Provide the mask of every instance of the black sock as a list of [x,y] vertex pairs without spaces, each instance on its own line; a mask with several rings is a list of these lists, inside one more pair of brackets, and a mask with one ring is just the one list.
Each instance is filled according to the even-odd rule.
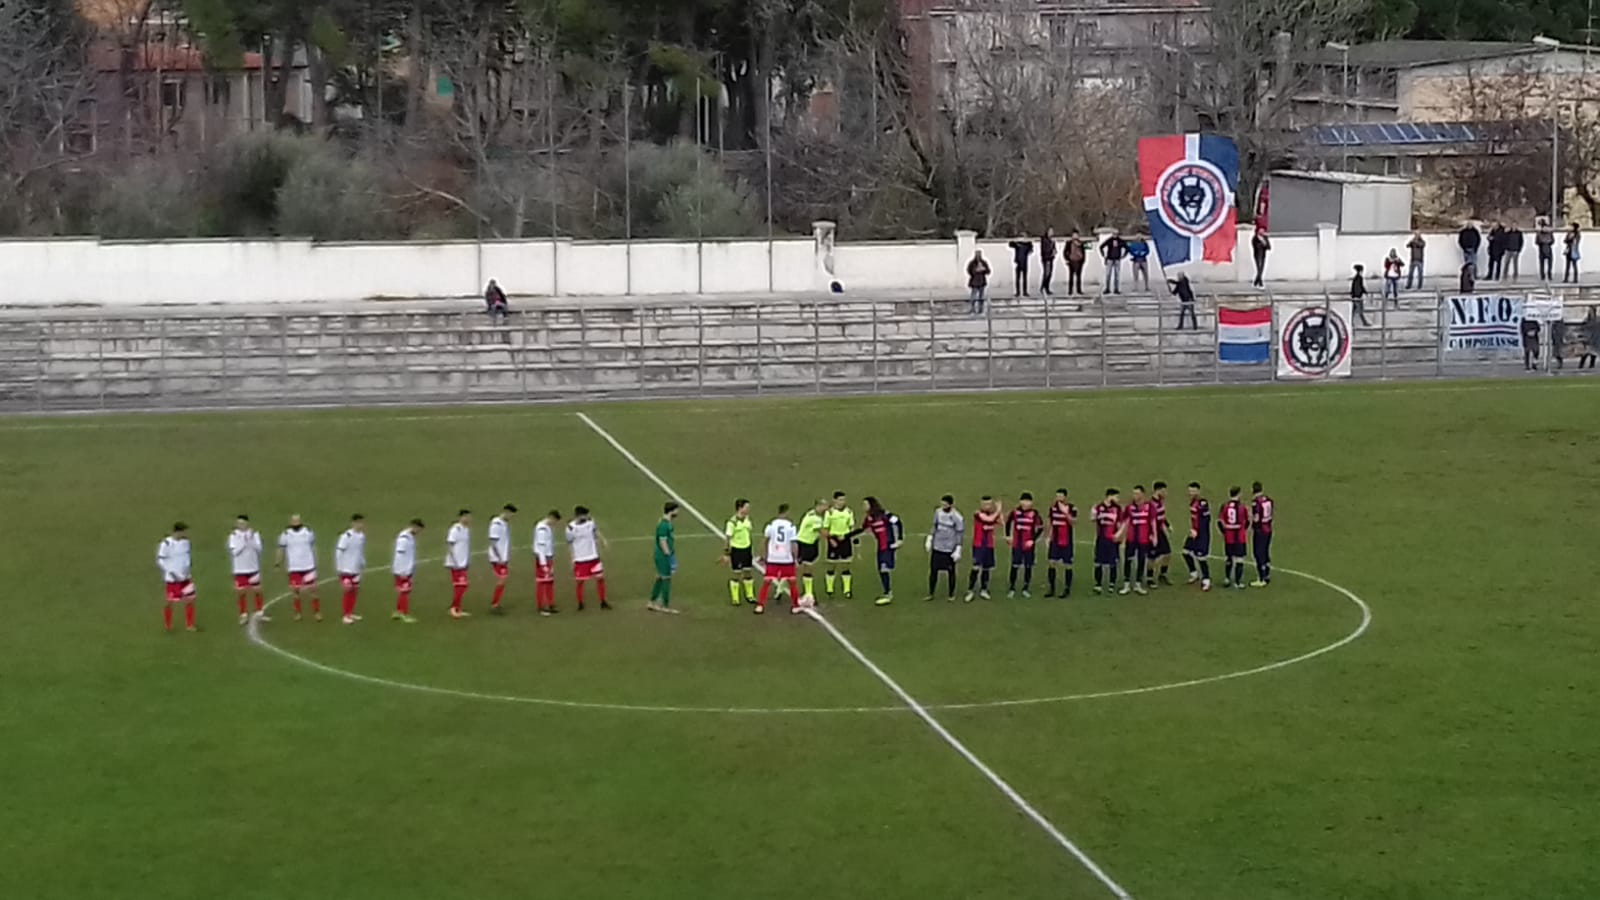
[[1057,586],[1057,568],[1052,566],[1047,569],[1048,592],[1052,594],[1056,592]]
[[975,590],[977,586],[979,578],[980,570],[975,566],[970,570],[968,582],[968,590],[971,591]]
[[887,596],[892,592],[891,579],[891,574],[887,571],[880,571],[880,581],[882,585],[884,595]]
[[1205,559],[1200,559],[1198,563],[1202,578],[1208,582],[1210,578],[1209,562]]
[[1024,591],[1030,590],[1033,576],[1033,565],[1025,565],[1023,568],[1023,587]]
[[1067,565],[1064,569],[1064,589],[1061,596],[1070,595],[1073,583],[1073,568]]
[[987,590],[990,586],[992,573],[992,569],[983,569],[981,575],[981,586],[983,590]]
[[1015,590],[1017,581],[1018,572],[1020,567],[1017,565],[1012,565],[1009,570],[1008,581],[1008,589]]
[[936,592],[939,574],[938,570],[930,570],[928,577],[928,593],[930,597]]
[[955,595],[957,586],[957,575],[953,568],[947,571],[948,581],[948,594],[952,599]]
[[1104,566],[1097,563],[1094,567],[1094,575],[1095,585],[1099,587],[1103,586],[1104,580]]
[[1130,554],[1125,557],[1123,566],[1122,579],[1125,582],[1130,581],[1131,579],[1134,566],[1134,557]]
[[1146,573],[1146,563],[1143,557],[1136,558],[1136,574],[1137,582],[1144,582]]
[[1196,569],[1196,561],[1192,554],[1185,553],[1183,558],[1188,571],[1192,575]]

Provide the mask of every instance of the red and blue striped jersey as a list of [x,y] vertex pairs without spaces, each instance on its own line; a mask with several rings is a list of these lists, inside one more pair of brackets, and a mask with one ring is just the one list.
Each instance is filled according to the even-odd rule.
[[1042,515],[1035,509],[1025,509],[1018,508],[1012,510],[1007,520],[1006,533],[1013,545],[1025,550],[1032,549],[1039,537],[1043,534],[1045,529]]
[[1251,506],[1251,520],[1256,533],[1264,535],[1272,535],[1272,530],[1274,507],[1274,502],[1269,496],[1262,494],[1253,499]]
[[1076,507],[1069,503],[1055,503],[1050,509],[1051,545],[1055,547],[1067,547],[1073,544],[1073,530],[1078,513]]
[[995,548],[996,531],[1000,524],[1001,516],[998,511],[989,513],[979,510],[973,515],[973,541],[972,546],[976,549],[991,549]]
[[1113,500],[1096,505],[1093,511],[1093,515],[1097,529],[1097,536],[1102,540],[1114,541],[1123,520],[1123,508]]
[[1236,499],[1230,499],[1222,506],[1218,519],[1218,526],[1223,535],[1226,542],[1233,543],[1243,543],[1245,539],[1245,533],[1250,524],[1250,515],[1243,503]]

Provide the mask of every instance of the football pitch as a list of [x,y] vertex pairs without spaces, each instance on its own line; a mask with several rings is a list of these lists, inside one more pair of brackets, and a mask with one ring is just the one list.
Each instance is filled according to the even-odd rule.
[[[0,420],[0,495],[8,520],[0,567],[7,614],[0,631],[0,898],[807,898],[1282,898],[1600,897],[1600,675],[1594,581],[1600,380],[1518,381],[962,396],[233,413]],[[1187,527],[1182,485],[1200,480],[1215,511],[1230,485],[1262,480],[1278,505],[1271,587],[1204,593],[1181,582],[1143,597],[1094,595],[1086,513],[1105,489],[1166,480],[1175,532]],[[878,608],[870,554],[858,550],[853,600],[822,599],[820,621],[730,604],[717,529],[743,495],[760,529],[782,501],[799,510],[836,490],[879,497],[906,522],[893,606]],[[1006,599],[1003,544],[993,601],[926,601],[925,533],[941,493],[970,515],[979,495],[1040,497],[1066,486],[1080,510],[1077,580],[1070,599],[1044,599],[1042,565],[1030,599]],[[270,547],[293,512],[317,531],[321,576],[333,575],[332,545],[353,512],[364,513],[370,534],[359,624],[339,624],[337,583],[322,585],[326,622],[293,622],[281,600],[270,623],[238,627],[224,541],[237,513],[248,513]],[[614,611],[574,611],[566,557],[557,555],[559,617],[536,616],[529,543],[538,516],[586,504],[612,542],[605,559]],[[155,547],[176,518],[191,524],[201,632],[163,634]],[[647,612],[651,530],[670,495],[682,498],[674,617]],[[443,533],[460,506],[475,511],[471,620],[449,620]],[[507,616],[490,616],[484,528],[503,502],[518,505]],[[424,519],[412,626],[395,623],[388,565],[394,535],[413,515]],[[268,598],[286,593],[283,573],[267,570]]]

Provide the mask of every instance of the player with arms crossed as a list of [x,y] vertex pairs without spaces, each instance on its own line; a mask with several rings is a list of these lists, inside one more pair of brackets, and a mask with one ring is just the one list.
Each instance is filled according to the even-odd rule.
[[653,558],[655,577],[647,610],[677,614],[678,610],[671,608],[671,580],[677,569],[675,549],[675,528],[674,523],[679,507],[679,503],[668,501],[663,505],[663,513],[654,531]]
[[548,617],[558,612],[554,602],[554,562],[556,550],[554,527],[562,521],[559,511],[552,509],[535,527],[532,547],[535,560],[536,606],[541,616]]
[[510,520],[518,510],[514,504],[508,503],[503,506],[501,513],[491,519],[488,532],[488,556],[496,580],[496,584],[493,592],[490,613],[495,614],[502,614],[502,601],[509,573],[509,560],[512,545]]
[[1123,534],[1125,551],[1123,565],[1123,582],[1119,594],[1126,595],[1133,591],[1142,595],[1148,592],[1144,584],[1150,550],[1153,545],[1152,521],[1154,509],[1152,504],[1146,499],[1142,485],[1135,485],[1130,502],[1124,510]]
[[[1060,488],[1056,493],[1054,502],[1049,511],[1050,540],[1047,554],[1048,598],[1057,596],[1065,598],[1070,596],[1073,583],[1074,539],[1074,528],[1078,513],[1077,508],[1069,500],[1067,488]],[[1057,569],[1064,570],[1064,579],[1058,596],[1057,592]]]
[[985,600],[990,599],[989,586],[995,564],[995,544],[996,532],[1002,520],[1002,505],[988,494],[981,498],[978,510],[974,513],[972,535],[972,556],[968,588],[963,602],[972,602],[975,592]]
[[228,537],[228,546],[239,612],[239,623],[243,626],[248,620],[247,595],[253,591],[255,596],[255,616],[262,621],[271,621],[265,613],[261,574],[261,559],[263,544],[261,537],[251,526],[247,515],[241,514],[236,519],[235,527]]
[[805,595],[813,594],[813,576],[815,563],[819,557],[819,544],[825,530],[825,515],[828,510],[828,505],[826,501],[819,499],[814,502],[812,509],[804,514],[800,522],[797,535],[798,561]]
[[185,625],[187,632],[196,632],[195,609],[196,590],[192,580],[191,567],[191,545],[187,533],[187,525],[180,521],[174,524],[171,534],[162,540],[158,547],[156,561],[163,578],[165,602],[163,607],[165,632],[171,633],[173,616],[172,607],[174,603],[184,603]]
[[342,623],[349,626],[363,618],[355,613],[361,577],[365,564],[364,550],[366,539],[364,532],[364,516],[358,513],[352,515],[350,527],[340,536],[336,543],[335,553],[336,571],[340,579],[342,591]]
[[600,557],[600,548],[608,545],[586,506],[577,506],[574,510],[574,517],[566,529],[566,539],[572,554],[577,609],[582,612],[585,608],[584,596],[587,583],[591,580],[595,580],[600,609],[611,610],[607,600],[607,592],[603,563]]
[[1252,486],[1251,520],[1252,524],[1253,554],[1258,578],[1252,583],[1252,587],[1265,587],[1269,585],[1271,576],[1270,549],[1273,530],[1274,502],[1264,491],[1262,483],[1256,480]]
[[1120,494],[1116,488],[1107,488],[1103,501],[1093,508],[1092,515],[1096,527],[1095,563],[1095,593],[1102,593],[1106,590],[1116,591],[1120,541],[1123,527],[1123,510],[1119,501]]
[[831,598],[834,594],[836,572],[839,576],[844,599],[853,597],[851,566],[855,539],[858,533],[853,512],[848,505],[846,495],[843,491],[836,491],[833,495],[833,504],[824,517],[824,526],[827,542],[827,556],[828,564],[825,577],[825,587]]
[[448,612],[452,618],[459,619],[470,617],[470,613],[461,607],[469,586],[471,532],[470,534],[471,514],[469,509],[460,509],[457,521],[449,527],[446,538],[447,546],[444,564],[449,572],[452,589],[452,600]]
[[1151,552],[1151,560],[1147,575],[1147,586],[1152,588],[1158,584],[1170,586],[1171,582],[1168,576],[1170,566],[1171,546],[1169,533],[1170,524],[1167,518],[1165,502],[1167,494],[1167,484],[1163,481],[1155,481],[1152,486],[1153,493],[1151,500],[1154,543]]
[[302,591],[310,591],[314,621],[322,621],[317,582],[314,532],[303,524],[299,514],[290,516],[288,528],[279,536],[275,566],[287,566],[288,580],[293,599],[294,620],[302,620]]
[[927,601],[932,601],[936,592],[939,575],[943,573],[947,576],[948,600],[953,601],[956,593],[957,567],[961,553],[960,548],[965,535],[965,523],[962,515],[954,506],[954,496],[947,494],[941,498],[941,505],[935,511],[931,530],[925,542],[925,549],[930,555]]
[[1246,553],[1246,537],[1250,524],[1249,511],[1240,499],[1241,487],[1234,486],[1229,489],[1229,498],[1221,508],[1218,518],[1218,526],[1223,535],[1225,556],[1225,587],[1244,588],[1244,561]]
[[425,528],[421,518],[413,518],[407,526],[399,532],[396,538],[391,566],[397,598],[395,611],[390,618],[405,624],[416,624],[416,619],[410,615],[410,595],[413,589],[413,580],[417,561],[416,548],[416,535]]
[[1015,597],[1019,568],[1023,573],[1022,596],[1031,599],[1031,585],[1036,555],[1036,543],[1045,530],[1043,518],[1034,507],[1032,494],[1024,491],[1019,497],[1019,505],[1008,516],[1005,529],[1007,538],[1011,546],[1011,560],[1008,583],[1008,599]]
[[1208,501],[1202,494],[1201,484],[1191,481],[1188,485],[1188,494],[1190,502],[1190,530],[1183,551],[1185,563],[1188,570],[1188,582],[1192,584],[1199,580],[1202,591],[1210,591],[1212,586],[1209,564],[1211,513]]
[[749,500],[740,498],[735,501],[734,515],[725,523],[725,541],[723,561],[730,567],[729,591],[732,605],[739,606],[745,599],[753,603],[755,598],[755,586],[753,578],[754,557],[753,538],[753,524],[749,517]]
[[781,583],[787,586],[791,602],[791,613],[798,614],[802,612],[796,566],[798,551],[797,533],[794,524],[787,518],[788,504],[779,504],[776,517],[765,528],[766,549],[763,561],[764,576],[754,610],[755,614],[763,614],[775,583]]
[[863,529],[872,533],[876,543],[876,561],[883,593],[875,602],[875,606],[887,606],[893,602],[892,574],[896,564],[896,552],[903,542],[903,526],[899,517],[885,509],[875,496],[864,497],[865,520]]

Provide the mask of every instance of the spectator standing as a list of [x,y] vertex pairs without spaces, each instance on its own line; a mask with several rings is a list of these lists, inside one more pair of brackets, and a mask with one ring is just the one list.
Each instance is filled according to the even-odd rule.
[[1539,349],[1540,327],[1536,320],[1524,317],[1521,323],[1520,331],[1524,360],[1525,372],[1534,370],[1540,357]]
[[1520,255],[1524,248],[1524,233],[1514,224],[1506,229],[1505,242],[1505,254],[1503,264],[1504,276],[1510,280],[1517,280],[1520,276]]
[[1535,241],[1538,257],[1539,277],[1541,281],[1547,282],[1553,279],[1553,247],[1555,243],[1555,238],[1549,220],[1540,217],[1536,224],[1536,236]]
[[1175,279],[1168,280],[1168,285],[1172,293],[1179,301],[1180,307],[1177,330],[1183,330],[1186,315],[1190,323],[1191,330],[1198,330],[1197,318],[1195,311],[1195,299],[1192,286],[1186,274],[1180,272]]
[[1580,356],[1578,363],[1578,369],[1583,370],[1586,362],[1591,370],[1596,368],[1597,359],[1600,359],[1600,317],[1595,306],[1590,306],[1581,327],[1584,351]]
[[1014,273],[1014,297],[1028,296],[1027,282],[1029,263],[1033,249],[1033,244],[1031,240],[1024,239],[1009,241],[1009,247],[1013,250]]
[[1067,264],[1069,275],[1068,290],[1069,294],[1083,295],[1082,274],[1086,259],[1087,245],[1078,231],[1074,229],[1066,242],[1063,254]]
[[1136,234],[1126,242],[1126,248],[1129,259],[1134,290],[1141,288],[1149,293],[1150,289],[1148,270],[1148,261],[1150,249],[1147,239],[1141,234]]
[[493,321],[502,321],[508,316],[509,308],[507,297],[495,279],[490,279],[485,289],[484,296],[486,307],[486,312]]
[[1391,248],[1383,263],[1383,275],[1384,279],[1383,292],[1383,299],[1393,301],[1395,306],[1398,307],[1400,279],[1404,264],[1395,248]]
[[1564,319],[1558,318],[1550,323],[1551,357],[1556,369],[1560,370],[1564,368],[1564,351],[1568,328]]
[[1364,307],[1364,298],[1367,293],[1364,277],[1364,267],[1357,263],[1353,268],[1353,276],[1351,282],[1349,295],[1353,304],[1353,311],[1362,325],[1370,327],[1371,323],[1365,316]]
[[1126,243],[1120,236],[1119,232],[1113,229],[1111,234],[1101,243],[1099,249],[1105,264],[1104,293],[1120,294],[1120,277],[1121,261],[1126,251]]
[[981,250],[975,250],[974,256],[966,266],[967,280],[969,291],[969,314],[975,316],[983,313],[986,301],[986,292],[991,269]]
[[1406,245],[1409,252],[1409,265],[1406,277],[1406,289],[1411,291],[1414,283],[1415,289],[1423,288],[1426,242],[1420,231],[1415,231]]
[[1582,235],[1577,223],[1572,223],[1564,239],[1564,256],[1565,264],[1562,282],[1566,283],[1571,282],[1575,284],[1578,280],[1578,262],[1580,258],[1580,252],[1579,247]]
[[1057,254],[1057,246],[1053,236],[1053,229],[1047,227],[1038,240],[1041,265],[1040,289],[1042,295],[1052,295],[1052,282],[1054,266]]
[[1264,287],[1264,269],[1268,253],[1271,249],[1271,242],[1264,227],[1258,227],[1252,237],[1251,244],[1255,267],[1254,286]]
[[1461,250],[1464,264],[1473,267],[1476,277],[1478,255],[1482,242],[1482,236],[1478,229],[1472,222],[1468,220],[1458,234],[1458,245]]
[[1502,275],[1502,264],[1505,251],[1505,229],[1501,223],[1496,222],[1489,231],[1487,243],[1488,265],[1487,280],[1499,280]]
[[1459,282],[1459,292],[1462,294],[1470,294],[1474,292],[1475,288],[1475,273],[1471,265],[1465,264],[1461,267]]

